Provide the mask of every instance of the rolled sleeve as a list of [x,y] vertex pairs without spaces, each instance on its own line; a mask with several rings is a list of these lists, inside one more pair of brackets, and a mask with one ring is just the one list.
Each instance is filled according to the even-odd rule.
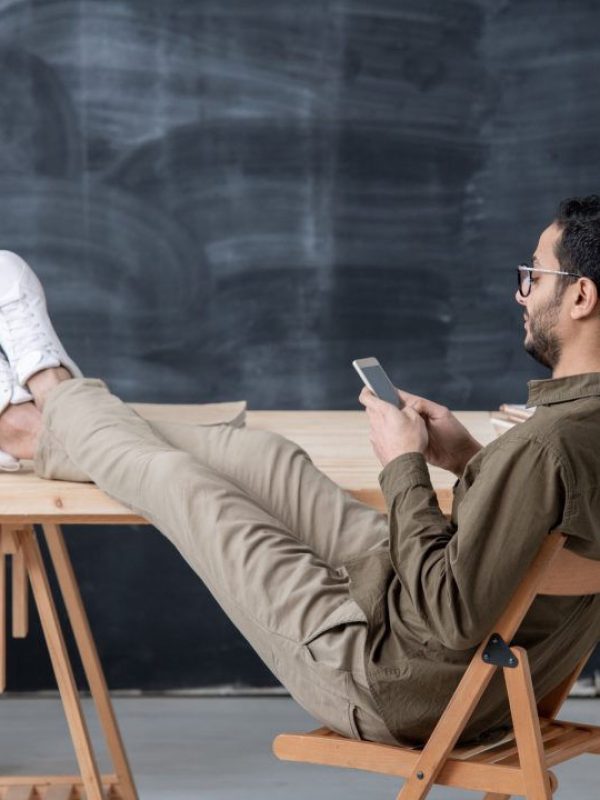
[[433,489],[428,469],[423,455],[419,452],[411,452],[400,455],[388,463],[381,472],[379,476],[379,482],[389,509],[393,504],[394,500],[398,494],[416,486],[423,486]]

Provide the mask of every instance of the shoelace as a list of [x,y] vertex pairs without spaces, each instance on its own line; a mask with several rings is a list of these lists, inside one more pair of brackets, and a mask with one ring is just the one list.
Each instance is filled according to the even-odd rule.
[[3,309],[8,328],[14,348],[14,358],[18,359],[24,354],[33,350],[39,350],[53,353],[54,349],[49,343],[46,335],[40,324],[39,318],[29,310],[27,294],[21,298],[6,304]]

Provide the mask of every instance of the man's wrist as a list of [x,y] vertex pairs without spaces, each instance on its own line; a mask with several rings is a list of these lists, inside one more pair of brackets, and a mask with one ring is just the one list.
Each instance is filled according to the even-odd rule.
[[382,463],[382,467],[384,468],[393,461],[402,456],[408,455],[410,454],[415,455],[419,455],[423,456],[423,453],[417,448],[413,446],[404,448],[396,449],[386,455],[385,463]]
[[477,452],[482,449],[483,446],[477,440],[473,439],[469,445],[461,454],[455,465],[452,466],[450,471],[459,478],[461,477],[466,465]]
[[430,475],[423,454],[417,450],[403,453],[387,463],[379,475],[379,480],[388,508],[390,508],[396,496],[408,488],[419,485],[431,486]]

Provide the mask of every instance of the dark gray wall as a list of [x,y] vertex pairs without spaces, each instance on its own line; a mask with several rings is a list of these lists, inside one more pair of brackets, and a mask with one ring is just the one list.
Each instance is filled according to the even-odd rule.
[[[486,409],[506,400],[525,401],[525,380],[548,375],[523,353],[521,316],[514,300],[514,266],[529,255],[562,196],[599,190],[600,108],[598,89],[600,6],[593,2],[409,0],[306,2],[291,0],[32,0],[0,3],[0,247],[16,250],[30,260],[46,286],[51,312],[66,347],[87,374],[101,376],[127,401],[199,402],[245,398],[253,408],[357,408],[358,383],[350,359],[375,353],[399,385],[461,409]],[[68,536],[109,679],[114,687],[196,686],[216,683],[271,684],[272,679],[172,548],[153,529],[74,529]],[[9,688],[52,685],[39,636],[10,647]]]

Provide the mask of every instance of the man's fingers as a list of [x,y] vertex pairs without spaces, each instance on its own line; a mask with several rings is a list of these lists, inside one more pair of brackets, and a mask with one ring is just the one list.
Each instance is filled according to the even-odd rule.
[[427,411],[429,402],[422,397],[397,389],[399,395],[407,407],[411,407],[421,414],[427,415]]
[[397,389],[398,393],[402,400],[404,400],[407,406],[414,408],[417,412],[423,416],[435,418],[443,414],[447,411],[446,407],[425,398],[405,392],[403,390]]
[[405,403],[413,405],[414,401],[422,400],[423,398],[420,397],[400,389],[396,387],[397,392],[400,397]]
[[366,386],[362,389],[358,398],[360,403],[367,408],[376,408],[377,404],[381,402]]
[[384,413],[395,408],[393,405],[383,400],[375,395],[366,387],[364,387],[359,396],[359,400],[365,407],[367,411],[376,411],[380,413]]

